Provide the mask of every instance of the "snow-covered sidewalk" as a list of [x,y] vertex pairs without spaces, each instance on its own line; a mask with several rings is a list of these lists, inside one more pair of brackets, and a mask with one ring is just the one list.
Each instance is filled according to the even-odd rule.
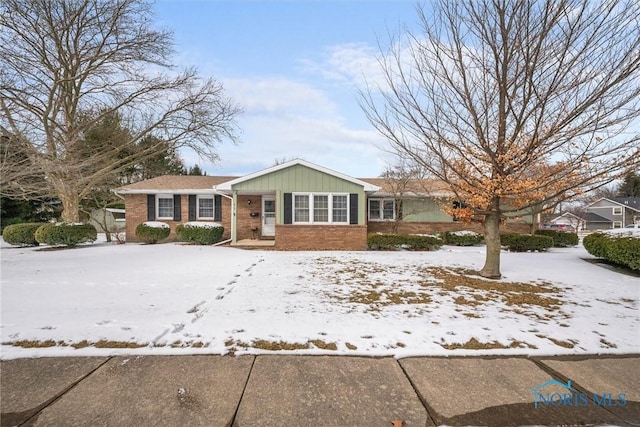
[[640,279],[587,262],[582,258],[592,258],[582,248],[554,249],[546,253],[502,253],[502,281],[488,281],[468,276],[468,269],[480,269],[484,259],[484,247],[446,247],[434,252],[284,252],[170,244],[150,245],[101,243],[67,250],[1,247],[1,358],[71,355],[233,353],[289,352],[301,354],[391,355],[396,356],[425,355],[640,353]]

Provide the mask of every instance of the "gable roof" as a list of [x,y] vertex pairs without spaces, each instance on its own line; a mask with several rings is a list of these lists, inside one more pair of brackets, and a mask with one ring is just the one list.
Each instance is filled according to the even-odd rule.
[[625,206],[632,209],[640,211],[640,198],[614,198],[610,200]]
[[579,220],[584,220],[584,218],[578,216],[570,212],[565,212],[553,218],[551,221],[554,221],[564,217],[571,216]]
[[193,194],[198,193],[215,193],[214,187],[219,184],[237,178],[232,176],[206,176],[184,175],[164,175],[123,186],[113,190],[118,194],[156,194],[169,192],[172,193]]
[[296,159],[276,165],[272,167],[221,183],[216,186],[216,190],[224,192],[231,191],[233,185],[243,182],[297,165],[300,165],[338,178],[364,187],[364,192],[374,192],[379,190],[379,187],[368,182],[358,179],[349,176],[301,159]]
[[584,220],[587,222],[597,222],[610,223],[613,221],[597,214],[591,212],[587,212],[584,216]]
[[611,206],[620,206],[628,208],[632,210],[640,212],[640,198],[607,198],[603,197],[595,201],[586,207],[587,209],[592,207],[597,203],[603,200],[605,200],[611,203]]
[[[402,196],[407,197],[417,197],[421,196],[440,197],[453,196],[453,193],[450,189],[449,185],[443,181],[435,179],[410,179],[407,183],[404,189]],[[371,196],[387,197],[398,196],[397,192],[399,189],[392,184],[391,180],[384,178],[360,178],[361,180],[380,187],[380,189]]]

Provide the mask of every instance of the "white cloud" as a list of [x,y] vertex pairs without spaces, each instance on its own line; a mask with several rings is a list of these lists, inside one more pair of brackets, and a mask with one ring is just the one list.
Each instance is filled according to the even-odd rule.
[[351,83],[357,87],[364,87],[366,82],[371,83],[382,82],[384,79],[380,66],[378,62],[379,50],[367,44],[357,43],[349,43],[328,47],[325,51],[320,61],[305,59],[300,61],[301,69],[306,72],[319,75],[328,80],[334,80]]
[[286,78],[280,77],[276,78],[257,78],[253,79],[247,78],[242,79],[234,78],[224,80],[224,86],[228,94],[241,106],[246,110],[246,114],[252,115],[257,114],[279,114],[286,113],[293,114],[307,111],[317,115],[331,116],[336,114],[336,108],[326,94],[304,83],[297,82]]

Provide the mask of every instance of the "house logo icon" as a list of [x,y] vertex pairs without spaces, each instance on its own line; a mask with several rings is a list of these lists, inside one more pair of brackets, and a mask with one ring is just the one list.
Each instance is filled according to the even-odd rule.
[[[550,379],[550,380],[535,387],[531,390],[534,395],[534,407],[538,408],[542,402],[547,405],[551,402],[552,404],[555,402],[563,402],[567,400],[572,400],[573,396],[576,391],[572,386],[571,380],[567,380],[566,384],[556,379]],[[543,389],[553,385],[559,386],[567,391],[564,393],[543,393]]]

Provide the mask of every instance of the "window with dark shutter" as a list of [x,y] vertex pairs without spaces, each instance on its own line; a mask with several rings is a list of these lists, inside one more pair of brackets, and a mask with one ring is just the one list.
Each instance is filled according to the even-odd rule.
[[181,221],[181,195],[174,195],[173,198],[173,220],[176,221]]
[[293,199],[292,194],[293,193],[284,193],[284,224],[292,224]]
[[352,224],[358,224],[358,194],[356,193],[351,193],[349,196],[349,223]]
[[188,198],[188,220],[191,221],[196,221],[196,210],[197,196],[195,195],[189,195]]
[[156,217],[156,206],[155,195],[151,194],[147,196],[147,221],[155,221]]
[[220,195],[215,195],[214,198],[214,221],[221,221],[222,219],[222,196]]

